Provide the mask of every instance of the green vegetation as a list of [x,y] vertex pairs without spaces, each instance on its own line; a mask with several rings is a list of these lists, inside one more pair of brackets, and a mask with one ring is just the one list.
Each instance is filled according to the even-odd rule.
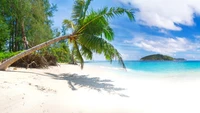
[[[80,62],[82,69],[84,63],[84,59],[93,59],[93,53],[102,54],[104,55],[106,59],[112,62],[114,60],[118,60],[121,65],[125,68],[123,60],[120,54],[114,46],[110,42],[114,40],[114,33],[112,28],[110,27],[109,20],[117,16],[126,14],[131,21],[135,20],[134,19],[133,11],[118,7],[110,7],[112,8],[105,7],[96,11],[92,9],[88,10],[92,0],[75,0],[74,2],[72,14],[72,20],[65,19],[63,22],[63,27],[65,28],[61,30],[68,30],[72,32],[68,35],[65,35],[66,33],[61,36],[57,38],[51,38],[54,36],[58,36],[61,34],[57,32],[53,34],[51,29],[51,22],[49,18],[55,10],[56,6],[51,6],[47,0],[38,0],[31,2],[33,0],[26,0],[30,2],[21,2],[17,0],[13,0],[6,3],[7,0],[2,0],[0,3],[0,8],[4,8],[1,13],[3,14],[5,9],[10,9],[7,11],[9,18],[5,16],[5,20],[7,19],[11,29],[11,34],[9,40],[6,42],[9,42],[7,50],[12,51],[16,51],[21,50],[24,43],[20,40],[26,35],[30,44],[31,48],[24,52],[13,57],[0,65],[0,70],[4,70],[13,63],[25,56],[26,56],[34,52],[39,50],[42,52],[46,50],[40,50],[48,46],[52,44],[58,44],[57,42],[67,39],[70,47],[71,47],[71,56],[72,62]],[[59,49],[51,49],[53,54],[61,54],[63,55]],[[59,45],[57,46],[50,46],[55,48],[59,47],[63,48],[64,47]],[[21,6],[26,6],[26,8],[21,8]],[[13,4],[18,4],[15,6],[13,8]],[[42,42],[45,43],[38,44]],[[63,53],[68,53],[67,51]],[[45,49],[48,50],[48,48]],[[59,60],[62,61],[62,59]]]
[[[5,0],[1,0],[0,3],[0,60],[1,62],[11,57],[16,55],[26,48],[25,47],[24,36],[28,42],[28,46],[29,48],[39,44],[46,41],[54,38],[58,35],[59,31],[59,30],[52,29],[52,22],[49,18],[53,17],[53,14],[56,10],[56,5],[52,4],[49,3],[49,0],[35,0],[34,2],[31,0],[11,0],[9,1]],[[35,53],[33,54],[36,55],[37,53],[38,58],[43,56],[47,53],[51,56],[55,56],[57,62],[70,62],[70,51],[68,46],[64,43],[60,44],[61,43],[56,43],[48,49],[46,48]],[[61,32],[65,32],[67,31],[63,31]]]
[[152,55],[146,56],[140,59],[140,60],[145,61],[150,60],[154,61],[152,60],[166,61],[170,61],[174,60],[174,58],[166,55],[156,54]]
[[0,62],[2,62],[2,61],[7,59],[11,57],[20,53],[22,51],[17,51],[19,52],[0,52]]
[[88,10],[90,4],[92,0],[75,0],[75,2],[73,8],[72,17],[71,15],[72,20],[65,19],[63,22],[67,29],[71,29],[72,33],[72,37],[69,37],[69,42],[72,46],[72,55],[73,59],[81,63],[81,68],[83,68],[84,60],[84,58],[90,60],[93,58],[93,53],[102,54],[104,55],[106,59],[112,62],[113,59],[117,59],[122,66],[125,67],[121,56],[115,47],[109,43],[114,40],[114,33],[112,28],[110,27],[109,20],[117,16],[119,16],[125,14],[126,14],[132,22],[134,20],[133,11],[131,10],[127,10],[122,8],[116,7],[110,7],[112,8],[105,7],[97,11],[93,10]]
[[9,36],[9,28],[7,24],[6,25],[5,21],[1,15],[0,16],[0,52],[4,51],[6,48],[5,46],[7,45],[5,45],[7,40],[8,40]]
[[71,63],[71,54],[69,48],[69,46],[65,43],[60,43],[56,44],[49,48],[49,52],[48,53],[56,57],[57,61],[57,62],[64,63]]
[[23,37],[26,37],[28,42],[29,42],[29,47],[31,47],[48,40],[53,38],[53,32],[51,28],[52,26],[52,22],[49,18],[53,16],[53,12],[56,11],[56,5],[51,5],[48,0],[35,0],[34,2],[31,0],[0,0],[0,52],[8,51],[11,52],[20,51],[24,49],[24,44]]

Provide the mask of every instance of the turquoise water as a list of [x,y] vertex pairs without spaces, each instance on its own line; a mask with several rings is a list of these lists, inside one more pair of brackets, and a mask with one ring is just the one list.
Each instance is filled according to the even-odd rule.
[[[125,61],[126,68],[130,70],[136,71],[151,72],[155,73],[157,72],[161,73],[178,72],[198,71],[200,71],[200,61]],[[91,64],[95,66],[99,66],[116,69],[117,68],[121,68],[121,67],[117,62],[113,62],[112,64],[109,62],[103,61],[99,61],[97,62],[88,62],[88,64]]]

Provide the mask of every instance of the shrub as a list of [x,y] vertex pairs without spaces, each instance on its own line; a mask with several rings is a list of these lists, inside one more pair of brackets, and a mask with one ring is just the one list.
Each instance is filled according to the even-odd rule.
[[48,66],[55,66],[57,65],[57,61],[55,56],[49,54],[45,54],[43,55],[39,53],[33,53],[31,54],[26,56],[20,59],[16,62],[11,65],[12,66],[18,67],[31,68],[48,68]]
[[0,62],[2,62],[2,61],[7,59],[11,57],[20,53],[22,51],[17,51],[19,52],[0,52]]
[[49,49],[49,54],[50,54],[56,57],[57,61],[61,63],[70,63],[71,61],[71,56],[70,52],[69,47],[67,44],[63,43],[57,43],[57,44],[53,46],[50,48]]

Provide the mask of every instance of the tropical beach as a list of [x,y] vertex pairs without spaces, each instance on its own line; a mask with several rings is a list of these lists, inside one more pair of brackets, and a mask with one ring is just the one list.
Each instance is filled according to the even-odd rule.
[[5,72],[0,71],[0,100],[0,109],[1,113],[56,113],[54,112],[67,113],[136,113],[198,113],[199,109],[200,91],[199,92],[200,84],[200,78],[198,77],[184,76],[180,77],[172,74],[164,77],[163,76],[159,77],[158,76],[150,77],[153,73],[137,72],[133,73],[143,75],[143,77],[134,75],[129,75],[129,71],[125,72],[122,70],[124,74],[120,74],[114,70],[88,65],[82,70],[77,65],[60,64],[59,66],[53,67],[49,67],[49,69],[27,69],[19,68],[15,69],[11,67]]
[[199,0],[152,0],[148,2],[144,0],[33,0],[0,0],[0,113],[199,113],[200,96],[200,45],[200,17]]

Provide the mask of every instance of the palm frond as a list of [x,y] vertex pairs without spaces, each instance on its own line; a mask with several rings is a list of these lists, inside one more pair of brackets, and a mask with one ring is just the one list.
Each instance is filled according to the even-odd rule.
[[76,58],[81,64],[81,68],[83,68],[84,59],[82,58],[84,57],[91,60],[93,56],[93,53],[104,54],[105,58],[110,61],[112,62],[114,60],[118,60],[121,65],[125,68],[125,66],[122,58],[119,52],[115,49],[113,45],[108,42],[114,40],[114,33],[112,28],[110,27],[109,20],[115,17],[119,16],[124,15],[124,14],[128,16],[129,20],[134,21],[134,14],[133,10],[129,10],[122,8],[117,7],[117,8],[113,7],[109,8],[108,7],[104,7],[103,9],[97,11],[91,10],[89,13],[88,10],[89,6],[92,0],[75,0],[75,1],[72,14],[72,21],[66,20],[63,22],[69,28],[73,28],[74,30],[73,35],[77,35],[72,41],[74,50],[73,51]]
[[105,43],[104,45],[105,46],[103,47],[108,49],[104,49],[103,53],[104,51],[104,55],[106,59],[111,61],[112,63],[112,60],[118,60],[119,64],[122,65],[122,66],[125,70],[126,67],[120,53],[116,50],[118,49],[115,49],[113,45],[109,43]]
[[80,50],[82,55],[87,59],[90,60],[92,60],[93,56],[93,54],[91,50],[87,48],[83,45],[81,45],[81,50]]
[[110,41],[114,40],[114,34],[113,30],[110,26],[106,26],[108,27],[103,28],[103,33],[105,37],[108,41]]
[[104,38],[101,38],[96,36],[88,35],[87,37],[83,36],[85,37],[81,37],[78,39],[78,43],[80,43],[80,45],[84,45],[87,48],[93,52],[100,54],[102,54],[103,53],[106,59],[112,62],[114,60],[118,60],[118,61],[123,67],[124,69],[125,67],[125,65],[122,58],[120,54],[117,50],[118,49],[113,48],[115,47],[111,45],[113,44],[108,43]]
[[75,29],[75,25],[74,24],[71,20],[65,19],[63,21],[63,25],[67,27],[65,28],[68,29],[70,28],[74,30]]
[[92,0],[87,0],[85,3],[84,10],[83,14],[84,12],[83,16],[83,20],[85,18],[88,8]]
[[85,1],[83,0],[75,0],[73,7],[72,16],[73,21],[77,22],[83,15],[83,11],[85,3]]
[[74,41],[74,47],[76,56],[78,60],[79,60],[81,65],[81,70],[82,68],[83,70],[84,62],[83,58],[79,49],[79,47],[76,41]]
[[102,16],[97,20],[93,21],[90,20],[92,20],[98,15],[97,13],[93,11],[91,14],[86,17],[83,23],[84,24],[90,21],[92,23],[88,24],[88,26],[83,29],[82,33],[92,34],[95,35],[99,36],[101,35],[105,37],[108,41],[112,41],[114,38],[114,33],[112,29],[109,25],[108,20]]
[[[123,8],[113,8],[108,9],[108,6],[97,12],[96,12],[92,10],[89,15],[85,18],[83,23],[79,27],[77,33],[87,33],[97,35],[102,35],[102,33],[104,34],[106,39],[110,41],[114,39],[113,33],[114,34],[112,30],[109,26],[108,19],[115,18],[113,17],[119,16],[125,13],[126,14],[127,14],[130,20],[133,21],[134,19],[133,11],[131,10],[127,10]],[[106,28],[108,29],[105,29]]]
[[111,19],[117,16],[119,16],[125,14],[127,15],[130,21],[134,21],[135,20],[134,15],[134,10],[133,9],[129,10],[123,8],[117,7],[113,7],[111,8],[105,13],[105,11],[103,10],[101,11],[100,9],[100,13],[105,14],[105,15],[104,16]]
[[100,38],[96,36],[91,35],[87,35],[85,34],[84,36],[80,37],[79,36],[78,43],[80,43],[80,45],[83,45],[87,48],[93,51],[93,52],[101,54],[103,51],[104,44],[105,40],[102,38]]

